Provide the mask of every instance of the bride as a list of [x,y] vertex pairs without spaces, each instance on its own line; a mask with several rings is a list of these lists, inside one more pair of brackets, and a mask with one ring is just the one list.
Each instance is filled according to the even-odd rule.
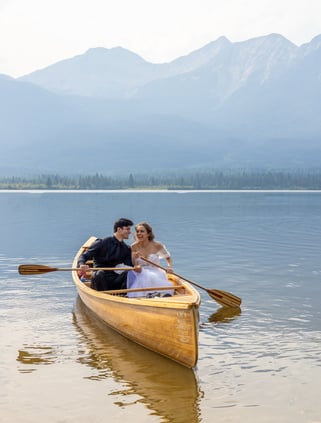
[[[127,288],[138,288],[164,286],[173,286],[168,280],[167,275],[165,271],[154,266],[141,259],[140,257],[145,257],[157,264],[159,264],[162,258],[166,259],[169,273],[172,271],[172,260],[170,254],[162,243],[155,241],[155,236],[152,228],[147,222],[140,222],[135,227],[135,241],[132,245],[132,261],[134,266],[138,267],[137,271],[129,271],[127,277]],[[163,291],[156,292],[156,295],[168,296],[173,294],[173,290]],[[135,297],[142,296],[142,292],[129,292],[127,297]],[[155,295],[155,293],[151,291],[148,296]]]

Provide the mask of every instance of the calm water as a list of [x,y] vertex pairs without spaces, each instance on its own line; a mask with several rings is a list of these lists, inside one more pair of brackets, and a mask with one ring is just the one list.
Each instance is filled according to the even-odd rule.
[[[164,192],[146,193],[119,192],[92,193],[1,192],[0,197],[1,220],[0,279],[1,285],[0,318],[0,422],[36,423],[41,422],[138,422],[209,423],[238,422],[257,423],[321,423],[320,387],[321,383],[321,269],[320,259],[321,193],[233,192]],[[228,314],[202,290],[202,298],[199,350],[199,361],[195,371],[184,368],[137,346],[104,327],[85,311],[78,299],[69,272],[57,272],[36,276],[20,276],[17,271],[18,264],[31,263],[69,267],[81,243],[91,235],[103,236],[111,234],[113,220],[122,216],[132,218],[135,222],[146,220],[153,224],[157,239],[162,240],[173,255],[175,272],[206,287],[226,290],[240,296],[243,301],[241,309]]]

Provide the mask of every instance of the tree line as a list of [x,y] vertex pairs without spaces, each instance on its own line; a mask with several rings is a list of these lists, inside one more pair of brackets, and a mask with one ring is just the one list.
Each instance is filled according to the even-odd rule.
[[163,189],[172,190],[176,189],[191,190],[233,190],[278,189],[301,190],[305,189],[316,190],[321,190],[321,170],[266,171],[242,170],[225,171],[217,170],[210,170],[171,172],[156,174],[131,174],[124,176],[107,176],[102,174],[70,176],[54,174],[44,174],[33,177],[0,177],[0,189],[7,190],[41,189],[50,190],[94,190],[145,189]]

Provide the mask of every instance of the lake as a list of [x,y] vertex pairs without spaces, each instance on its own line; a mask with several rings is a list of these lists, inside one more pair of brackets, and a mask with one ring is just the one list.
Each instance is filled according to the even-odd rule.
[[[2,387],[0,393],[0,422],[39,423],[126,422],[221,423],[321,423],[320,391],[321,379],[321,266],[320,258],[321,192],[184,192],[180,191],[136,192],[89,192],[1,191],[0,196],[1,217],[0,281],[2,290],[0,300],[0,375]],[[70,267],[74,256],[80,246],[90,235],[107,236],[112,233],[113,222],[120,217],[127,217],[137,222],[147,220],[153,227],[157,240],[163,242],[172,254],[175,272],[207,288],[223,289],[241,297],[243,302],[240,310],[223,310],[204,290],[200,290],[202,301],[200,309],[199,360],[195,370],[185,368],[132,343],[104,326],[87,311],[79,300],[69,272],[56,272],[35,276],[19,276],[17,269],[20,264],[32,263],[60,267]]]

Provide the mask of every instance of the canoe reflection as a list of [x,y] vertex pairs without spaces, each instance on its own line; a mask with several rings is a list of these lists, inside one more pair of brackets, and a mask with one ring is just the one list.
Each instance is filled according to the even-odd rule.
[[[83,303],[78,296],[74,308],[74,323],[81,337],[79,348],[79,362],[97,370],[94,379],[101,379],[110,377],[119,382],[127,384],[123,392],[117,392],[118,395],[124,393],[124,403],[114,403],[120,406],[125,406],[127,393],[139,395],[139,402],[151,410],[153,415],[159,416],[166,422],[185,423],[187,418],[190,423],[198,423],[200,418],[200,409],[199,405],[201,394],[196,379],[194,371],[150,351],[128,340],[109,328],[96,317]],[[87,345],[85,352],[83,342]]]
[[227,323],[233,320],[241,314],[241,308],[239,307],[222,307],[219,309],[208,318],[209,323],[210,322],[221,323]]

